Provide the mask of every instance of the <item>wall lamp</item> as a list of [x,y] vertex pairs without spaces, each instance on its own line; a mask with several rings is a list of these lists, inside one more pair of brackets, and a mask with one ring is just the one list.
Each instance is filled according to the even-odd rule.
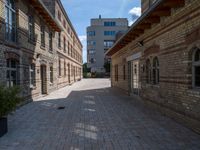
[[140,41],[136,43],[141,47],[145,46],[144,45],[144,42],[143,41]]

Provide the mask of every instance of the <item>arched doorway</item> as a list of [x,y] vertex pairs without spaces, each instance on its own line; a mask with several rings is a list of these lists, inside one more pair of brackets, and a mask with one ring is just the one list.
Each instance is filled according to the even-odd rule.
[[47,74],[46,67],[47,69],[46,65],[41,65],[40,69],[41,71],[40,70],[41,74],[41,93],[43,94],[47,94]]

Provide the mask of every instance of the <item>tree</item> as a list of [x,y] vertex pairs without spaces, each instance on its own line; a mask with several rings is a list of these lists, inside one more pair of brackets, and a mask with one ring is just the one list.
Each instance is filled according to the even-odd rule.
[[104,65],[105,70],[108,74],[110,71],[110,62],[105,62]]

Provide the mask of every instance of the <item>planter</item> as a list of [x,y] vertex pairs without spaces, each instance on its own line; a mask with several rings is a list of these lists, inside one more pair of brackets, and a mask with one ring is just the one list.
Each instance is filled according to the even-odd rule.
[[0,137],[1,137],[6,134],[8,130],[7,125],[7,117],[0,117]]

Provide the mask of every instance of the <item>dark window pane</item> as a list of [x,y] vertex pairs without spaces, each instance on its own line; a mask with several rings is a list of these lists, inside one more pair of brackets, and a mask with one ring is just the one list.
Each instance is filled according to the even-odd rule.
[[195,86],[200,87],[200,66],[196,67],[195,68]]
[[16,68],[16,61],[15,60],[11,60],[11,68]]
[[11,71],[11,81],[13,81],[13,85],[16,85],[17,83],[17,72],[15,71]]
[[200,61],[200,50],[197,50],[195,54],[195,61]]
[[15,9],[13,8],[15,8],[14,5],[14,0],[10,0],[10,4],[11,8]]
[[7,80],[9,80],[10,76],[10,71],[7,71]]

